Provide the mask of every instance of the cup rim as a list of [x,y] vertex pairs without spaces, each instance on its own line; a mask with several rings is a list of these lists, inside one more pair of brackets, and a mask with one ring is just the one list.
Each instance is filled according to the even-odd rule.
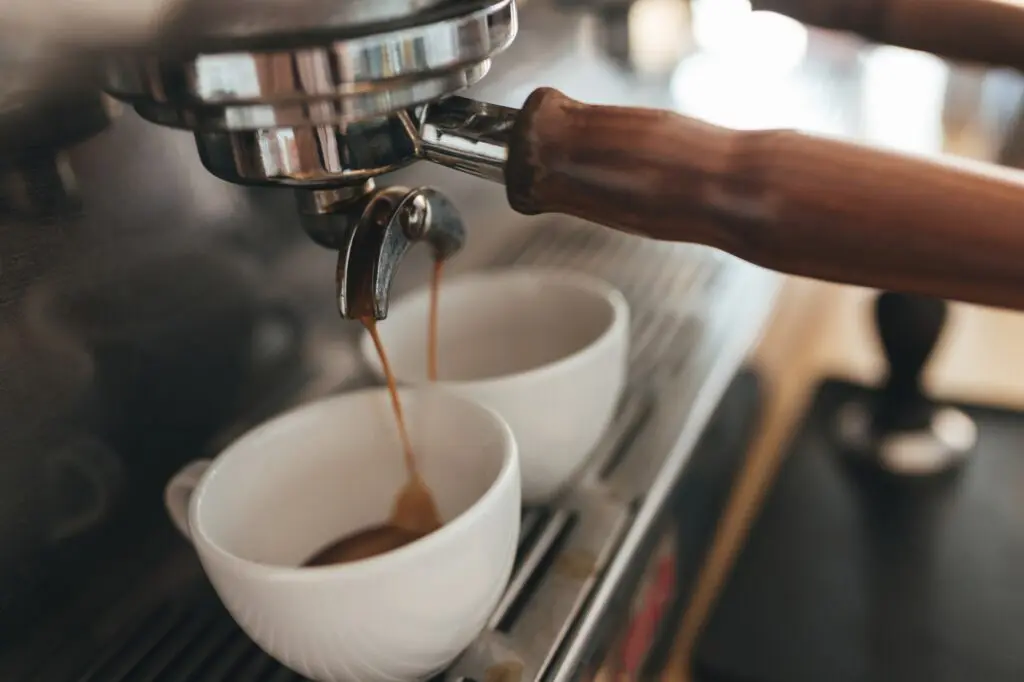
[[[475,280],[523,279],[532,277],[538,280],[558,278],[561,283],[568,283],[579,291],[591,294],[607,303],[612,309],[612,319],[599,335],[580,348],[556,359],[521,371],[476,379],[428,381],[425,377],[411,380],[396,372],[396,381],[407,386],[432,386],[452,388],[500,387],[515,383],[532,381],[559,371],[568,371],[605,347],[615,342],[615,337],[620,330],[628,333],[629,305],[621,291],[603,279],[573,269],[544,266],[526,266],[483,269],[460,274],[441,284],[442,293],[446,287],[469,286]],[[379,380],[384,377],[371,336],[365,329],[360,336],[359,348],[363,361]],[[429,288],[420,287],[397,299],[390,307],[394,310],[429,298]]]
[[216,475],[220,461],[227,456],[239,457],[238,452],[244,452],[249,441],[261,438],[271,431],[282,428],[298,415],[314,411],[332,411],[349,401],[366,400],[373,396],[387,396],[387,387],[373,387],[331,396],[298,406],[258,425],[235,440],[215,457],[192,493],[188,511],[190,533],[196,548],[211,552],[237,569],[258,573],[270,579],[293,580],[319,580],[325,578],[359,578],[387,563],[414,563],[436,545],[456,536],[473,521],[474,511],[493,502],[509,484],[518,482],[518,446],[508,423],[495,411],[476,402],[430,386],[399,388],[400,399],[411,394],[435,393],[484,415],[502,436],[504,444],[500,469],[488,488],[467,508],[437,530],[400,548],[371,557],[343,564],[322,566],[282,566],[262,563],[241,557],[225,549],[206,534],[198,517],[200,504],[208,486]]

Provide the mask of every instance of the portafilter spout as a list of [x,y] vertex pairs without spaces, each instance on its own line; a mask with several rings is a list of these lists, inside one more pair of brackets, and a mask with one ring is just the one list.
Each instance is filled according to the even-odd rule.
[[[446,261],[458,252],[465,243],[465,229],[460,215],[450,200],[437,190],[430,188],[411,189],[395,186],[375,191],[368,182],[363,195],[343,197],[336,212],[316,215],[307,212],[302,215],[308,233],[312,224],[318,224],[317,230],[339,254],[336,274],[338,310],[344,319],[384,319],[387,315],[392,284],[399,265],[410,248],[419,243],[429,246],[436,261]],[[321,194],[305,198],[305,209],[311,209],[316,200],[326,198]]]

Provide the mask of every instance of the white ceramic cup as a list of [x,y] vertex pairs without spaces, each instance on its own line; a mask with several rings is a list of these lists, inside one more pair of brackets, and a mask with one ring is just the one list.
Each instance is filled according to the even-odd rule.
[[225,606],[244,631],[269,654],[302,675],[321,682],[389,682],[423,679],[449,665],[483,629],[509,580],[517,545],[521,510],[520,483],[516,445],[508,425],[495,413],[464,398],[433,389],[402,390],[401,397],[415,454],[446,523],[441,529],[400,549],[349,564],[307,568],[300,565],[333,540],[387,520],[396,494],[407,478],[387,391],[373,388],[316,402],[280,416],[241,437],[214,460],[193,462],[176,475],[167,486],[165,500],[172,520],[194,545],[204,569]]
[[[629,336],[629,311],[624,296],[607,283],[584,274],[567,270],[530,267],[476,272],[443,281],[439,297],[438,342],[438,386],[496,410],[511,426],[519,450],[524,502],[531,504],[548,502],[571,478],[595,448],[612,419],[626,380]],[[387,318],[377,326],[397,381],[410,386],[427,383],[427,343],[430,294],[426,287],[392,303]],[[382,368],[371,338],[365,333],[360,345],[365,360],[380,376]]]

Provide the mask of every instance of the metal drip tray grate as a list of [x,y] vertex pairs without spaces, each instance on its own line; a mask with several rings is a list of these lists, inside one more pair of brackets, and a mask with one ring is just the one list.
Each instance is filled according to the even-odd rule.
[[244,680],[248,682],[293,682],[305,679],[280,665],[260,650],[237,626],[212,593],[205,590],[192,598],[167,604],[151,614],[74,682],[226,682],[230,680]]
[[[711,323],[731,306],[721,304],[734,270],[742,280],[749,267],[704,248],[643,241],[558,217],[545,224],[498,265],[530,264],[578,269],[606,279],[622,291],[631,305],[632,318],[630,367],[627,388],[613,424],[570,490],[553,507],[524,509],[520,545],[511,581],[485,632],[443,677],[454,679],[568,680],[580,665],[585,646],[620,583],[629,554],[636,554],[640,537],[652,532],[652,518],[668,500],[663,479],[676,479],[686,459],[671,459],[683,430],[700,431],[753,338],[740,332],[738,341],[726,343],[721,339],[738,336],[731,326]],[[304,679],[268,658],[237,628],[208,586],[190,599],[175,599],[149,616],[102,656],[84,655],[86,662],[68,662],[76,674],[37,675],[32,682],[288,682]],[[671,426],[672,437],[656,447],[642,437],[658,423]],[[664,401],[659,398],[679,383],[693,383],[693,392]],[[698,395],[711,405],[698,407]]]

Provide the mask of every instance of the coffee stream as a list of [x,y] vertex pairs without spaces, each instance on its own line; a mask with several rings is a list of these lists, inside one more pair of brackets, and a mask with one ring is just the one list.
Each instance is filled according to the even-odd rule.
[[444,261],[436,260],[433,268],[430,292],[430,301],[427,342],[427,372],[429,381],[437,381],[438,377],[438,317],[440,284],[443,272]]
[[389,362],[379,334],[375,320],[371,317],[367,317],[360,320],[369,333],[379,357],[386,380],[399,435],[402,445],[406,468],[410,478],[417,478],[419,474],[412,447],[405,424],[404,415],[398,393],[397,381]]
[[[386,378],[403,452],[408,480],[396,497],[391,516],[387,523],[365,529],[337,540],[317,552],[305,562],[305,566],[322,566],[350,562],[382,554],[408,544],[440,528],[442,521],[432,494],[421,477],[408,434],[399,397],[396,378],[388,360],[374,318],[368,317],[361,320],[371,337],[377,352]],[[439,288],[443,269],[443,261],[435,261],[431,285],[427,353],[428,377],[432,382],[437,379],[437,327]]]

